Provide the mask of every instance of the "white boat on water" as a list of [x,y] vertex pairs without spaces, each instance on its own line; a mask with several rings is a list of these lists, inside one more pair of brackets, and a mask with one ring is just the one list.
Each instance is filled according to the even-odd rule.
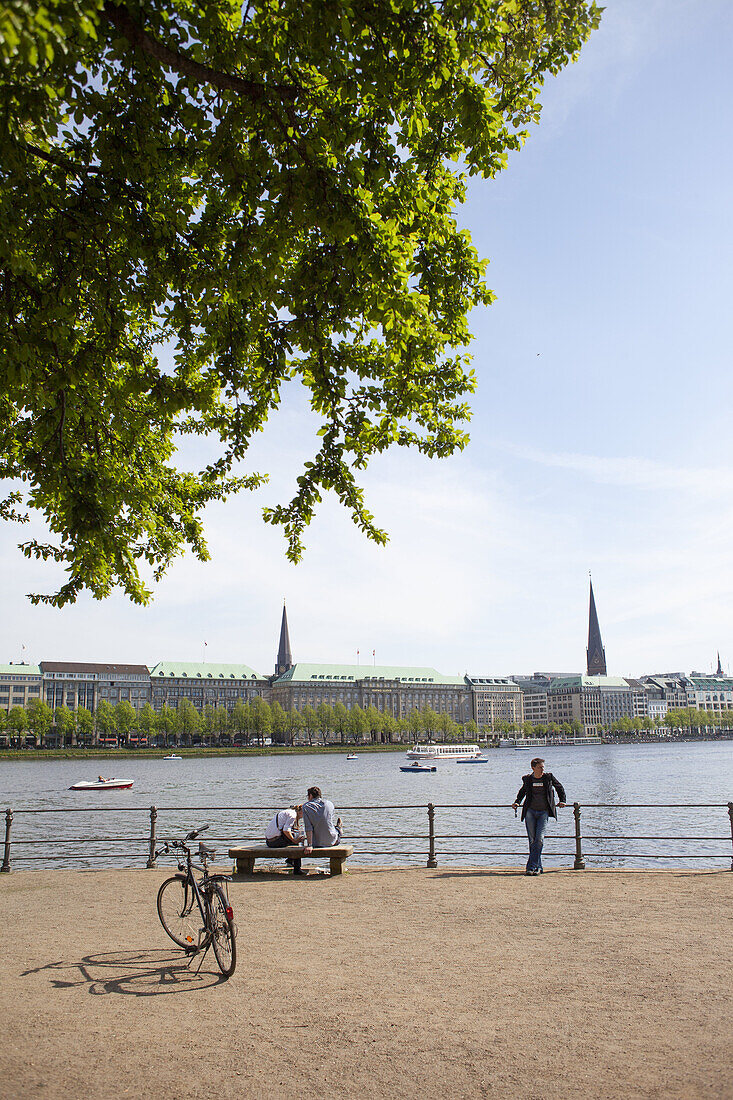
[[104,778],[100,776],[96,781],[79,781],[71,786],[68,790],[79,791],[97,791],[115,789],[127,789],[132,788],[134,780],[119,780],[115,778]]
[[358,754],[353,753],[349,753],[346,757],[347,762],[348,761],[352,761],[357,759],[358,758]]
[[164,757],[163,760],[174,761],[179,761],[183,759],[182,756],[175,754],[169,754]]
[[425,760],[464,761],[482,758],[482,753],[478,744],[440,744],[428,743],[424,744],[416,743],[406,754],[408,759],[420,761]]

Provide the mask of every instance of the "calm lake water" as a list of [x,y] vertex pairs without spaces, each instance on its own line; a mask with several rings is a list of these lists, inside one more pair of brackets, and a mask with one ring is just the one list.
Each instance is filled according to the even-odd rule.
[[[354,862],[365,864],[425,864],[427,857],[427,803],[435,803],[436,854],[439,864],[517,866],[526,860],[526,834],[510,807],[534,752],[507,749],[489,750],[485,766],[438,762],[436,773],[404,774],[398,768],[406,759],[399,753],[363,753],[349,763],[342,753],[189,759],[177,762],[137,758],[109,761],[0,761],[0,806],[13,808],[11,863],[15,868],[144,866],[147,855],[151,805],[158,806],[157,837],[176,836],[209,821],[208,842],[218,848],[224,864],[229,843],[261,839],[268,819],[276,809],[305,798],[307,786],[317,783],[344,818],[345,839],[355,844]],[[733,742],[723,742],[582,746],[544,749],[548,767],[564,784],[568,799],[582,804],[583,847],[587,865],[729,867],[732,841],[726,804],[733,799]],[[572,865],[574,850],[573,810],[567,809],[549,826],[545,847],[547,866]],[[76,780],[94,779],[99,771],[135,781],[132,790],[89,794],[67,790]],[[704,803],[710,806],[662,808],[664,803]]]

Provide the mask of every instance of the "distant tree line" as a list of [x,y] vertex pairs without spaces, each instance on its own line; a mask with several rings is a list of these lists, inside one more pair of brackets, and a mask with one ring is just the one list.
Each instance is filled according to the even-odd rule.
[[460,725],[447,714],[441,714],[428,707],[414,711],[406,718],[398,719],[371,706],[365,709],[355,706],[348,710],[341,702],[286,710],[277,702],[269,703],[259,696],[250,702],[239,701],[230,709],[207,705],[199,712],[188,699],[181,699],[175,709],[165,704],[157,712],[148,702],[138,711],[126,700],[113,705],[101,700],[94,713],[82,707],[75,711],[62,705],[53,709],[43,701],[33,700],[26,708],[15,707],[6,714],[0,711],[0,730],[13,744],[24,745],[31,738],[34,744],[93,745],[115,742],[120,744],[201,745],[239,744],[246,745],[313,743],[400,743],[423,739],[450,741],[475,740],[478,735],[491,736],[494,731],[484,728],[480,731],[473,719]]
[[[164,704],[157,712],[148,702],[138,711],[126,700],[113,705],[102,700],[94,712],[82,707],[75,711],[62,705],[53,709],[41,700],[31,701],[26,708],[16,706],[7,713],[0,711],[0,731],[11,744],[61,745],[138,744],[142,742],[161,745],[264,745],[266,741],[281,745],[325,743],[410,743],[418,740],[461,741],[501,737],[582,737],[583,727],[579,720],[544,723],[498,721],[492,726],[479,726],[472,720],[459,724],[448,715],[427,707],[413,710],[407,717],[398,719],[371,706],[365,709],[357,705],[348,710],[341,702],[286,710],[277,702],[269,703],[258,696],[250,702],[239,701],[230,709],[208,705],[199,712],[188,699],[181,699],[175,709]],[[668,711],[664,717],[623,717],[613,723],[607,733],[629,737],[666,727],[676,733],[733,728],[733,710],[714,712],[688,708]]]

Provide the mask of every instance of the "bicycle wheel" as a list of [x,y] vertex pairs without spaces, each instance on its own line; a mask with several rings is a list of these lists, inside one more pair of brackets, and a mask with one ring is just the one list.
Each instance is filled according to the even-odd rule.
[[178,945],[185,948],[197,947],[199,942],[200,916],[195,896],[184,875],[172,877],[164,881],[159,890],[157,897],[157,910],[162,926],[170,938]]
[[236,964],[236,949],[235,930],[231,914],[231,910],[220,888],[216,886],[211,896],[209,913],[211,918],[212,945],[217,963],[224,977],[227,978],[233,974]]

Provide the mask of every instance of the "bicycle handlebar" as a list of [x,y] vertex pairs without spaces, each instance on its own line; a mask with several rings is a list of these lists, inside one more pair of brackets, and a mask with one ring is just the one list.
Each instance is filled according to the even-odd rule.
[[177,850],[185,852],[188,857],[190,857],[190,850],[185,842],[194,840],[202,833],[209,829],[209,824],[205,824],[197,829],[190,832],[186,835],[183,841],[171,839],[165,840],[162,847],[154,853],[154,859],[163,854],[168,854],[171,849]]

